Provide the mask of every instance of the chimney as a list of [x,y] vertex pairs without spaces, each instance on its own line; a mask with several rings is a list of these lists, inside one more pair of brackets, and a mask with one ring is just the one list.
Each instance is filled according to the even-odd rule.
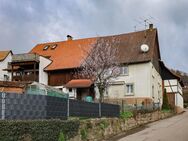
[[70,41],[68,40],[73,40],[73,37],[71,35],[67,35],[67,40]]
[[151,29],[153,29],[153,24],[149,24],[149,29],[153,30]]

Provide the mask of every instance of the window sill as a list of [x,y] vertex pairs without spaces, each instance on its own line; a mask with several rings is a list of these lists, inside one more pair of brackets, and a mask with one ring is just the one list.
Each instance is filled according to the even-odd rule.
[[134,94],[133,94],[129,93],[131,94],[127,94],[124,96],[134,96]]
[[121,74],[118,76],[128,76],[128,74]]

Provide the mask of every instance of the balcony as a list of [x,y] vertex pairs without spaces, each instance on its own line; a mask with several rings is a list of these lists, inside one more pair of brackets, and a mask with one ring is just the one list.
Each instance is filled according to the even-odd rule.
[[15,81],[34,81],[39,82],[39,77],[36,73],[36,75],[32,74],[28,75],[18,76],[13,76],[12,80]]
[[28,54],[17,54],[12,56],[12,63],[21,62],[27,62],[32,61],[39,62],[39,55],[35,54],[30,54],[26,53]]

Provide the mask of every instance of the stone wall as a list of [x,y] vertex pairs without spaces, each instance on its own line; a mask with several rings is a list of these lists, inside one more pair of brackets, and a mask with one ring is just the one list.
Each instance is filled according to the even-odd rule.
[[79,130],[78,135],[71,139],[71,141],[81,141],[85,140],[90,141],[98,141],[109,138],[112,136],[122,133],[127,131],[145,124],[148,123],[162,119],[172,116],[175,113],[165,113],[160,111],[156,111],[156,112],[144,114],[139,114],[135,117],[137,118],[122,119],[116,118],[108,118],[94,119],[90,119],[81,121]]

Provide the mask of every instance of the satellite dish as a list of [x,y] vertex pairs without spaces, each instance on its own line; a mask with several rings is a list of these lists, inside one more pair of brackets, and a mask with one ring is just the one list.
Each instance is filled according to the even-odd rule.
[[149,51],[149,46],[146,44],[142,44],[141,47],[141,51],[145,53]]

